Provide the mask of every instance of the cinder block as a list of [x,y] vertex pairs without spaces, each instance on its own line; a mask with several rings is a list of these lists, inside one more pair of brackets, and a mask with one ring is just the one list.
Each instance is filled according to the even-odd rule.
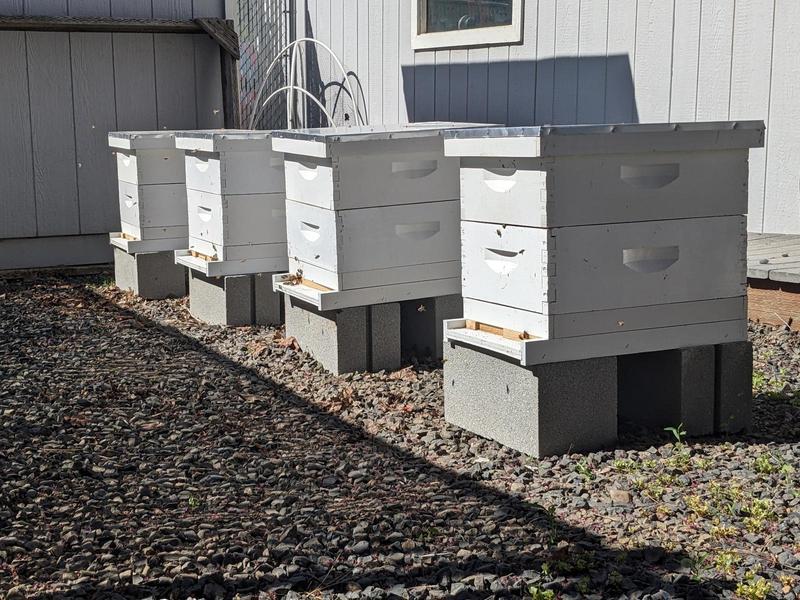
[[715,402],[714,408],[715,416],[715,433],[739,433],[750,429],[752,418],[752,392],[753,348],[751,342],[746,341],[722,344],[715,346],[716,369]]
[[394,303],[327,311],[321,311],[309,304],[294,298],[285,297],[286,336],[295,338],[303,350],[315,358],[328,371],[337,374],[359,371],[396,370],[400,365],[400,304]]
[[175,264],[173,251],[130,254],[119,248],[114,247],[115,281],[118,288],[131,291],[138,296],[145,299],[160,299],[185,296],[187,292],[187,276],[186,269],[182,266]]
[[229,276],[215,278],[209,277],[190,269],[189,290],[190,313],[197,319],[208,324],[230,326],[246,326],[253,324],[253,279],[251,275]]
[[524,367],[517,363],[475,348],[452,344],[444,344],[444,395],[445,419],[451,423],[532,456],[539,457],[575,451],[591,451],[613,445],[617,438],[617,357],[599,358]]
[[698,346],[688,348],[618,356],[619,418],[636,425],[654,429],[676,426],[681,423],[690,436],[708,435],[714,433],[715,375],[715,346]]
[[429,356],[437,360],[441,359],[443,355],[443,320],[463,317],[463,301],[460,295],[439,296],[439,297],[405,301],[401,303],[401,330],[402,350],[403,354],[424,357]]
[[283,323],[283,294],[278,292],[273,291],[272,282],[272,273],[261,273],[253,276],[254,306],[254,324],[259,325],[275,325]]
[[375,371],[385,370],[390,371],[398,369],[401,364],[401,309],[399,303],[389,303],[370,306],[370,325],[369,329],[370,343],[370,370]]

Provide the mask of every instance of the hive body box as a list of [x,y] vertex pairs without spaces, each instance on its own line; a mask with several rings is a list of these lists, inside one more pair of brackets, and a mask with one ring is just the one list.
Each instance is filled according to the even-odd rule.
[[207,276],[240,275],[283,271],[287,268],[284,178],[282,156],[271,149],[271,133],[267,131],[233,130],[210,130],[177,133],[175,145],[185,153],[185,171],[188,207],[188,247],[175,252],[176,261]]
[[115,149],[117,161],[121,231],[110,233],[111,244],[129,253],[168,251],[185,248],[187,241],[187,200],[185,182],[183,151],[175,147],[175,132],[167,131],[109,133],[109,146]]
[[458,158],[443,156],[442,130],[473,125],[453,123],[418,123],[392,126],[339,128],[274,132],[272,149],[285,153],[289,274],[274,277],[276,289],[326,310],[456,294],[460,293],[459,202]]
[[445,132],[445,155],[461,158],[462,278],[465,318],[446,322],[446,339],[498,352],[528,365],[738,341],[746,339],[746,229],[748,148],[763,145],[764,126],[761,122],[502,128]]

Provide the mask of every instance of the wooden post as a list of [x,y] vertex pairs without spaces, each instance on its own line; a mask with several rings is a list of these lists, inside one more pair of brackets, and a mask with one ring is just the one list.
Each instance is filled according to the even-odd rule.
[[241,128],[241,116],[239,86],[239,79],[238,60],[229,53],[224,48],[220,47],[220,51],[222,82],[223,106],[224,127],[227,129],[236,129]]

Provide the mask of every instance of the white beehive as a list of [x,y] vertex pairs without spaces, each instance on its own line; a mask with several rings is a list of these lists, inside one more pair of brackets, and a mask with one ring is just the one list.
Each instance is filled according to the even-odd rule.
[[188,233],[186,209],[187,204],[185,182],[183,151],[175,147],[175,131],[152,131],[148,132],[109,132],[109,146],[115,149],[117,162],[121,231],[110,233],[111,244],[129,252],[167,251],[185,247]]
[[274,132],[272,148],[285,154],[289,275],[276,278],[276,289],[311,302],[322,310],[460,293],[459,192],[459,160],[443,156],[442,130],[474,125],[436,122],[389,126],[316,129]]
[[271,149],[271,132],[244,130],[210,130],[177,133],[176,146],[186,152],[185,160],[189,237],[188,248],[176,252],[176,261],[207,275],[231,275],[283,271],[287,268],[285,188],[282,155]]
[[446,337],[506,354],[531,364],[744,340],[746,335],[746,221],[749,148],[763,145],[763,122],[469,129],[445,133],[445,154],[461,157],[461,230],[464,319],[446,322]]

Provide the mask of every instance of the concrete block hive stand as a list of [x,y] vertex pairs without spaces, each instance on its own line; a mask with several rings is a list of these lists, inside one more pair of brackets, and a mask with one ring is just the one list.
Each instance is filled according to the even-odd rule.
[[287,265],[283,161],[281,155],[271,150],[271,135],[269,131],[210,130],[177,133],[176,146],[186,152],[185,164],[188,219],[188,243],[175,252],[175,262],[190,269],[189,290],[191,315],[206,323],[230,326],[277,324],[283,322],[280,296],[272,291],[271,274],[284,271]]
[[142,298],[153,299],[185,296],[187,288],[185,269],[175,265],[172,258],[173,250],[186,246],[187,234],[186,199],[183,151],[175,148],[175,132],[165,131],[148,132],[113,132],[109,134],[109,146],[115,149],[117,161],[121,231],[110,233],[110,244],[114,246],[115,280],[118,288],[129,290]]
[[[763,146],[763,122],[709,123],[466,129],[445,132],[445,155],[461,158],[461,218],[463,318],[446,321],[445,419],[536,456],[570,448],[592,449],[611,443],[616,436],[618,407],[620,420],[657,428],[682,424],[692,436],[747,428],[751,398],[746,335],[746,221],[749,148]],[[570,414],[585,421],[576,426]]]
[[418,123],[407,125],[317,129],[274,132],[273,149],[285,154],[289,272],[274,278],[275,289],[287,296],[287,336],[295,337],[303,348],[334,373],[365,370],[395,369],[400,366],[401,349],[441,358],[441,320],[460,315],[459,185],[458,159],[444,157],[441,131],[451,127],[468,127],[472,124]]

